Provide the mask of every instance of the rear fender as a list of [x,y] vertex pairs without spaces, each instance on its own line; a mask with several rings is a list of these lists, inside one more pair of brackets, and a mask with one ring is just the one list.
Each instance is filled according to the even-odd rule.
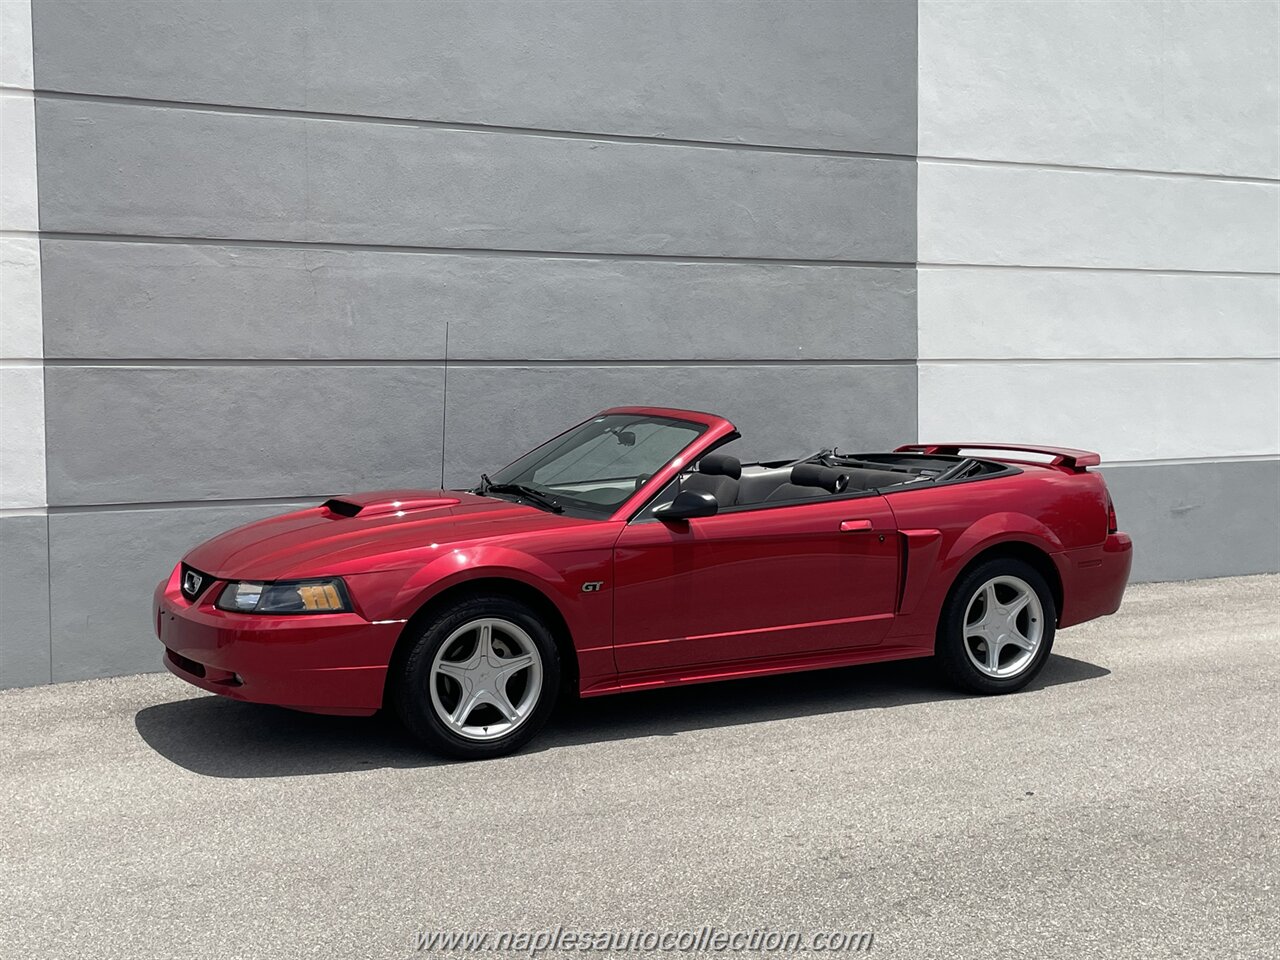
[[[972,560],[985,551],[1004,543],[1026,544],[1043,552],[1058,569],[1061,578],[1061,560],[1063,547],[1057,536],[1046,525],[1027,515],[1014,512],[1004,512],[985,516],[966,529],[949,547],[940,561],[933,568],[927,586],[907,585],[909,591],[914,590],[914,596],[922,598],[922,607],[917,611],[936,621],[943,602],[960,573]],[[909,559],[908,572],[913,569]]]
[[969,527],[953,543],[940,569],[951,578],[974,557],[985,550],[1004,542],[1019,542],[1031,544],[1050,556],[1062,553],[1065,548],[1055,533],[1042,522],[1025,514],[1014,512],[1001,512],[984,516]]
[[1057,536],[1044,524],[1024,513],[1002,512],[987,515],[976,521],[948,544],[941,530],[933,529],[905,529],[901,531],[905,542],[905,578],[899,600],[899,616],[892,635],[900,637],[927,637],[930,645],[945,598],[962,569],[982,552],[1002,543],[1026,544],[1044,552],[1058,568],[1061,577],[1061,544]]

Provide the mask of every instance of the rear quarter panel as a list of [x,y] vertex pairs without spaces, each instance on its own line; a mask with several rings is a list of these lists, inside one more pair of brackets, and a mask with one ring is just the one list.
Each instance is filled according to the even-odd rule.
[[915,638],[931,646],[938,619],[949,589],[965,566],[982,552],[1001,543],[1026,543],[1049,555],[1063,585],[1065,614],[1072,604],[1075,558],[1080,553],[1101,550],[1106,537],[1106,488],[1100,476],[1058,468],[1026,465],[1013,475],[887,493],[886,497],[904,539],[904,569],[902,605],[890,637],[901,642]]

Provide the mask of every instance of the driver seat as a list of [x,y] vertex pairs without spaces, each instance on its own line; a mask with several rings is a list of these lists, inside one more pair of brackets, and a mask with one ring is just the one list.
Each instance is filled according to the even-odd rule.
[[711,493],[721,508],[734,505],[737,499],[742,468],[738,458],[725,454],[712,453],[704,456],[698,462],[697,471],[682,481],[680,489],[689,491]]

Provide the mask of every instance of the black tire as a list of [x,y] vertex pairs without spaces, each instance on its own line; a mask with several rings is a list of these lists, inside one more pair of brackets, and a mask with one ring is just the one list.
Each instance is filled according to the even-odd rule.
[[[550,631],[534,611],[518,601],[508,597],[480,597],[467,598],[444,610],[425,627],[408,652],[393,669],[391,688],[393,709],[407,729],[433,751],[448,757],[466,760],[485,759],[509,754],[523,747],[543,726],[556,705],[560,685],[561,671],[558,649]],[[506,621],[518,627],[533,643],[541,660],[541,680],[536,702],[525,717],[510,732],[495,739],[480,740],[470,739],[451,728],[437,713],[430,687],[432,666],[441,648],[457,630],[473,621],[488,619]],[[438,680],[448,687],[449,678]]]
[[[1033,680],[1043,667],[1051,652],[1058,614],[1052,591],[1041,574],[1026,562],[1008,557],[997,557],[979,564],[963,573],[953,586],[942,610],[936,636],[935,658],[943,673],[953,685],[964,691],[987,695],[1010,693],[1021,689]],[[995,588],[1013,597],[1017,588],[1010,581],[1020,581],[1033,591],[1040,607],[1038,612],[1031,603],[1017,615],[1021,639],[1038,624],[1041,633],[1032,655],[1012,644],[995,643],[996,673],[1007,652],[1009,675],[990,676],[991,665],[981,670],[974,660],[987,660],[989,648],[983,638],[967,635],[965,615],[981,614],[980,625],[985,619],[986,600],[978,597],[992,581],[998,581]],[[1025,657],[1025,663],[1017,663],[1018,657]]]

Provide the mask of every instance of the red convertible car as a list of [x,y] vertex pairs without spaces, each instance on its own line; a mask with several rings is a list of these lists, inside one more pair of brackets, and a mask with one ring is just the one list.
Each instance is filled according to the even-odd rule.
[[388,706],[431,748],[459,758],[492,757],[521,747],[540,729],[562,690],[590,696],[673,685],[897,659],[934,657],[953,683],[974,693],[1006,693],[1027,685],[1048,658],[1056,629],[1113,613],[1121,602],[1131,562],[1131,540],[1119,530],[1096,454],[1078,450],[962,443],[909,445],[887,454],[822,451],[795,460],[747,463],[717,450],[739,434],[720,416],[676,409],[624,407],[606,410],[528,453],[469,490],[398,490],[350,495],[227,532],[193,549],[155,591],[156,625],[168,670],[194,685],[224,696],[320,713],[369,714]]

